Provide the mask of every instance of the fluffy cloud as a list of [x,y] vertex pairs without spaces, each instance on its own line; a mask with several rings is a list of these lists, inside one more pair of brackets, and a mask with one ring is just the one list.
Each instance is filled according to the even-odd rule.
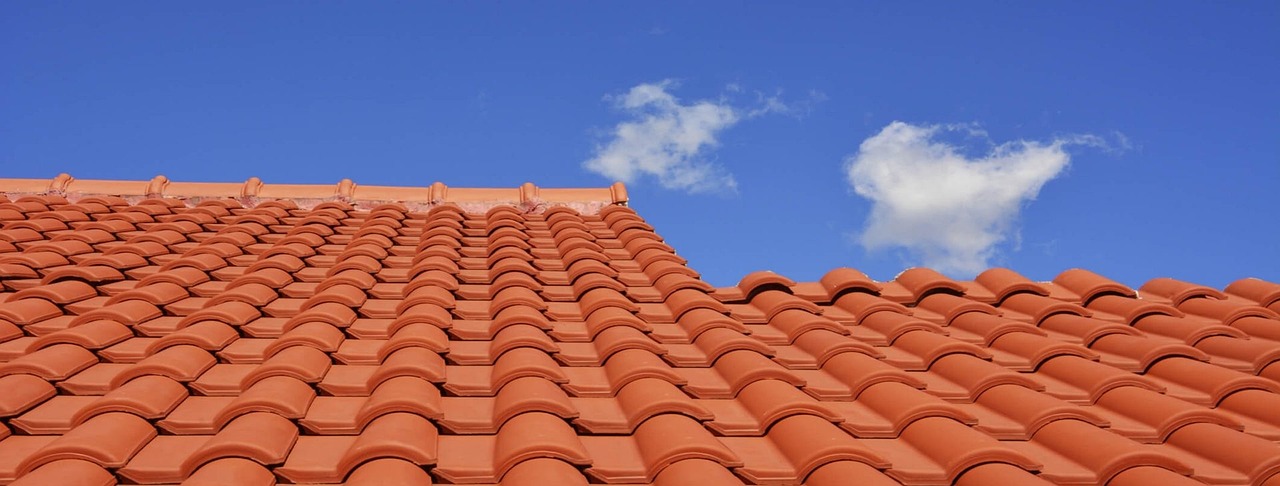
[[706,152],[718,145],[718,135],[741,120],[745,116],[726,102],[701,101],[684,104],[668,91],[673,82],[664,81],[659,83],[643,84],[631,88],[626,94],[614,99],[620,109],[632,116],[632,120],[619,123],[612,132],[613,138],[606,144],[597,147],[593,158],[583,163],[586,169],[604,176],[630,183],[643,176],[654,176],[664,188],[695,192],[736,191],[736,180],[724,168],[703,159]]
[[947,132],[961,132],[973,137],[985,137],[986,133],[972,126],[920,126],[894,121],[861,144],[857,153],[845,159],[845,169],[848,180],[856,193],[873,203],[864,231],[859,235],[860,243],[869,250],[902,247],[926,266],[960,275],[974,275],[987,267],[999,244],[1016,234],[1015,226],[1022,206],[1035,198],[1043,185],[1061,174],[1071,160],[1064,147],[1075,144],[1098,146],[1106,144],[1095,136],[1076,136],[1043,142],[1019,140],[993,146],[986,155],[966,156],[957,146],[939,139]]

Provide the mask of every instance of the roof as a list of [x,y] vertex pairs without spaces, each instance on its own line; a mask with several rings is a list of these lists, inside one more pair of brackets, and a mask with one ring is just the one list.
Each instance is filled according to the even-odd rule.
[[[442,484],[898,484],[1276,484],[1280,466],[1280,284],[1244,278],[1221,290],[1161,277],[1135,290],[1083,269],[1066,270],[1050,282],[1034,282],[1008,269],[991,269],[971,281],[955,281],[926,268],[908,269],[889,282],[876,282],[854,269],[836,268],[816,282],[797,282],[770,272],[750,273],[735,287],[715,288],[705,282],[625,201],[624,189],[506,189],[481,207],[464,188],[436,197],[433,189],[263,185],[255,192],[224,185],[60,180],[42,182],[0,179],[0,484],[266,484],[279,483]],[[360,198],[372,200],[428,193],[418,199],[373,205]]]

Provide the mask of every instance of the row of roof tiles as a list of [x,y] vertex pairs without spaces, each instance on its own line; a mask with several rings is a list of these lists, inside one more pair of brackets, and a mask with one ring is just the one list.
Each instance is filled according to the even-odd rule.
[[178,182],[160,174],[147,181],[133,181],[78,179],[64,172],[51,179],[0,179],[0,195],[14,199],[29,198],[39,199],[48,195],[76,198],[118,198],[133,202],[148,198],[166,198],[171,201],[194,202],[205,200],[233,200],[240,204],[253,205],[282,201],[308,208],[326,202],[337,201],[365,208],[393,202],[417,209],[425,209],[443,204],[459,205],[473,211],[506,205],[529,209],[544,209],[550,206],[570,206],[591,214],[608,205],[626,205],[628,197],[625,185],[619,181],[607,188],[565,189],[543,189],[532,183],[526,183],[516,188],[452,188],[441,182],[419,187],[362,185],[345,178],[333,185],[313,184],[286,184],[266,183],[255,176],[239,183]]

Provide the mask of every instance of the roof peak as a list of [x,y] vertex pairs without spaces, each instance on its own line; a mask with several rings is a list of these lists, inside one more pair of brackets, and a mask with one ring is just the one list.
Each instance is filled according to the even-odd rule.
[[63,172],[53,179],[0,179],[0,194],[11,198],[29,195],[60,195],[72,200],[95,196],[119,196],[129,200],[152,198],[180,199],[192,204],[211,199],[235,199],[248,208],[271,200],[292,200],[303,208],[329,201],[343,201],[358,207],[372,207],[388,203],[400,203],[412,209],[424,209],[443,204],[456,204],[470,211],[484,211],[495,206],[510,205],[534,211],[551,206],[567,206],[590,215],[609,205],[626,205],[628,201],[625,185],[618,181],[608,187],[590,188],[541,188],[529,181],[515,188],[452,188],[439,181],[426,186],[395,186],[361,185],[349,179],[343,179],[335,184],[269,184],[254,176],[242,182],[177,182],[161,174],[149,180],[115,180],[79,179]]

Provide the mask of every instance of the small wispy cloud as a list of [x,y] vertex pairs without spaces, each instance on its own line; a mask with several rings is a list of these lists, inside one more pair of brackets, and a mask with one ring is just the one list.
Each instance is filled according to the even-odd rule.
[[1058,137],[1046,142],[1019,140],[992,145],[986,154],[975,156],[966,155],[959,146],[940,139],[943,134],[957,133],[990,142],[987,133],[976,125],[916,125],[895,121],[861,143],[858,152],[845,160],[845,173],[855,193],[871,201],[872,209],[858,241],[868,250],[902,248],[921,264],[959,275],[973,275],[987,268],[1000,243],[1018,238],[1015,226],[1023,206],[1036,198],[1041,188],[1062,173],[1071,161],[1068,146],[1087,146],[1110,152],[1127,150],[1130,142],[1121,135],[1116,136],[1116,144],[1094,135],[1075,135]]
[[742,97],[745,92],[739,85],[729,84],[720,99],[683,102],[670,92],[677,86],[672,80],[636,85],[622,95],[606,97],[631,118],[613,127],[611,140],[596,147],[593,157],[583,163],[583,168],[606,177],[631,183],[643,177],[653,177],[665,188],[693,193],[722,192],[736,192],[737,180],[726,168],[707,159],[708,154],[718,146],[721,133],[743,120],[771,114],[793,114],[811,107],[806,104],[789,104],[783,101],[780,93],[770,96],[754,91],[755,102],[734,105],[732,99]]

